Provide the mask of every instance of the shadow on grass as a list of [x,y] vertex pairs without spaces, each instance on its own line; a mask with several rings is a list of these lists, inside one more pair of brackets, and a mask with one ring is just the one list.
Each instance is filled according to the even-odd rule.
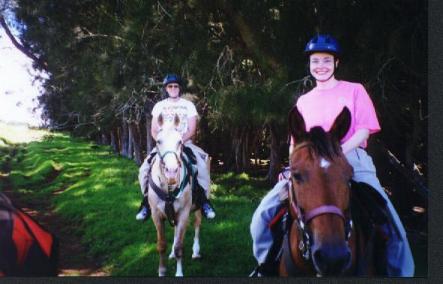
[[[22,190],[29,199],[46,199],[53,204],[54,211],[70,223],[70,232],[79,236],[91,255],[100,260],[112,275],[125,276],[157,276],[158,256],[156,249],[156,231],[151,219],[142,224],[134,219],[137,211],[141,196],[137,178],[138,168],[133,161],[112,154],[109,147],[95,145],[80,139],[73,139],[65,135],[57,134],[35,142],[20,146],[20,158],[12,161],[13,173],[11,178],[17,190]],[[253,179],[244,174],[240,175],[227,174],[214,176],[213,193],[217,217],[213,220],[204,220],[201,229],[201,244],[202,260],[191,261],[193,235],[194,231],[192,225],[188,227],[185,239],[185,249],[184,270],[185,276],[246,276],[254,265],[249,227],[252,214],[260,199],[267,190],[259,185],[264,183],[258,179]],[[173,240],[173,229],[167,224],[167,238],[169,251]],[[168,263],[168,275],[173,276],[175,272],[175,261],[171,259]]]

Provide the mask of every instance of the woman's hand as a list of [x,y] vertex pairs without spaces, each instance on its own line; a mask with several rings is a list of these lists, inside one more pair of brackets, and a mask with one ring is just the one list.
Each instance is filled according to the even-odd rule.
[[365,141],[369,138],[369,130],[363,128],[356,131],[351,138],[341,145],[342,150],[344,154],[346,154],[352,150],[358,147]]

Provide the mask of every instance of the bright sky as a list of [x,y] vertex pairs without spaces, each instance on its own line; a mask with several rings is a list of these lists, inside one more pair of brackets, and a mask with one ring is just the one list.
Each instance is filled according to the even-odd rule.
[[17,49],[14,46],[0,26],[0,121],[9,122],[23,122],[33,126],[38,126],[42,124],[40,117],[41,110],[32,111],[38,106],[37,97],[41,88],[38,81],[33,83],[33,78],[32,74],[36,74],[36,72],[32,67],[32,60],[27,57]]

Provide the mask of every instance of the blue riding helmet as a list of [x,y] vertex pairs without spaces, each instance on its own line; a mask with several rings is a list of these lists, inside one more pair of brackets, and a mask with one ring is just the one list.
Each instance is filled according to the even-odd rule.
[[163,82],[163,87],[171,83],[176,83],[180,85],[181,87],[182,83],[182,80],[180,76],[175,74],[167,74],[164,79]]
[[309,55],[315,52],[322,52],[331,53],[336,56],[339,56],[341,52],[341,49],[336,39],[329,35],[324,35],[320,34],[315,36],[306,44],[305,51],[304,49],[305,54]]

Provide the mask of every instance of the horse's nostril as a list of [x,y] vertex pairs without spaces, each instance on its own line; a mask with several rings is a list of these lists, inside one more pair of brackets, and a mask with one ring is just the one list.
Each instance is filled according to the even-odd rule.
[[325,261],[321,250],[320,249],[316,250],[313,254],[313,257],[316,263],[320,265],[322,265]]
[[323,275],[336,275],[341,274],[344,270],[348,268],[351,258],[351,254],[349,250],[345,248],[335,247],[334,248],[330,247],[320,248],[313,252],[313,260],[317,267]]

